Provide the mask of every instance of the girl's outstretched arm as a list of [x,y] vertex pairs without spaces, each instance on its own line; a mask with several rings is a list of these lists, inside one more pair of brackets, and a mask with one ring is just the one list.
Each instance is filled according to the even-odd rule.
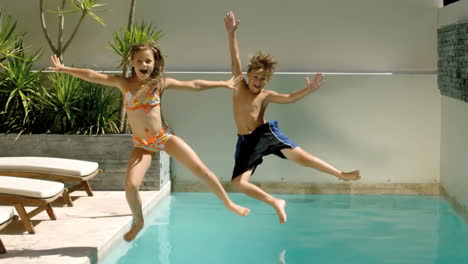
[[117,87],[121,90],[125,89],[124,88],[125,79],[119,76],[115,75],[109,75],[100,73],[90,69],[78,68],[65,66],[56,55],[52,55],[50,59],[53,66],[47,69],[57,72],[63,72],[74,76],[87,81],[104,85],[109,86]]
[[165,79],[165,89],[181,90],[190,91],[201,91],[209,89],[221,87],[222,88],[227,88],[233,90],[238,83],[243,80],[242,74],[235,77],[234,76],[230,79],[226,81],[214,81],[202,80],[180,81],[175,79],[169,78]]

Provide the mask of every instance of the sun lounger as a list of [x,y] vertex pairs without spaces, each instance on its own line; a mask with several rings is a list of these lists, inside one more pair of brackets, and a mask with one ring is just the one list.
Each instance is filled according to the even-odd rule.
[[[50,203],[54,201],[62,195],[65,201],[69,206],[73,205],[68,194],[68,190],[64,188],[64,184],[59,182],[42,180],[3,176],[0,175],[0,205],[10,205],[14,206],[27,231],[33,235],[35,231],[30,219],[45,210],[46,210],[51,220],[56,220],[56,217]],[[25,206],[33,206],[37,208],[29,212],[26,211]]]
[[[2,206],[0,206],[0,230],[4,228],[13,221],[16,220],[17,216],[15,214],[14,216],[14,211],[12,207]],[[7,251],[0,237],[0,254],[3,254],[7,252]]]
[[99,164],[95,162],[71,159],[40,157],[0,157],[0,175],[48,180],[66,183],[76,183],[76,184],[68,188],[69,193],[82,188],[85,190],[88,196],[93,196],[93,193],[89,184],[88,180],[94,177],[102,171],[98,168]]

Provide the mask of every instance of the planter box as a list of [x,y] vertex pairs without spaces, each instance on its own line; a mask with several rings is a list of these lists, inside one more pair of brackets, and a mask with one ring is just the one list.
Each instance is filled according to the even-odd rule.
[[[98,135],[94,136],[80,135],[51,135],[47,134],[31,135],[22,135],[16,140],[17,134],[9,134],[5,135],[0,135],[0,156],[33,156],[67,158],[85,160],[98,162],[100,167],[104,172],[90,181],[91,187],[95,190],[123,190],[125,185],[125,181],[128,158],[133,147],[132,141],[130,135]],[[164,152],[156,152],[153,156],[153,161],[150,168],[146,174],[140,190],[160,190],[165,184],[169,182],[169,156]]]

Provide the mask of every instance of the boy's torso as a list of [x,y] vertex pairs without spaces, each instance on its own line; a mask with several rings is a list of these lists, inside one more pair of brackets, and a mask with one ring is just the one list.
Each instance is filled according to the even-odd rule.
[[237,131],[239,135],[244,135],[249,134],[257,128],[265,123],[264,117],[264,113],[266,109],[267,105],[266,98],[268,93],[263,90],[260,93],[256,94],[250,91],[245,82],[242,82],[240,86],[233,94],[233,104],[234,118],[236,123]]

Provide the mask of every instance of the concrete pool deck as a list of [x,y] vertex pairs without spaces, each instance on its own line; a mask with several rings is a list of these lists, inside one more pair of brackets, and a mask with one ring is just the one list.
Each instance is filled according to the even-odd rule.
[[[28,234],[20,221],[14,222],[0,231],[0,236],[7,250],[7,254],[0,254],[0,264],[30,264],[77,264],[98,263],[116,244],[121,242],[123,235],[129,228],[132,220],[130,210],[127,204],[124,191],[95,191],[93,197],[88,197],[85,192],[78,191],[71,194],[75,207],[68,207],[61,201],[52,205],[58,219],[53,221],[48,218],[47,214],[43,212],[31,219],[37,234]],[[169,183],[160,191],[141,191],[141,196],[144,207],[145,214],[171,193]]]

